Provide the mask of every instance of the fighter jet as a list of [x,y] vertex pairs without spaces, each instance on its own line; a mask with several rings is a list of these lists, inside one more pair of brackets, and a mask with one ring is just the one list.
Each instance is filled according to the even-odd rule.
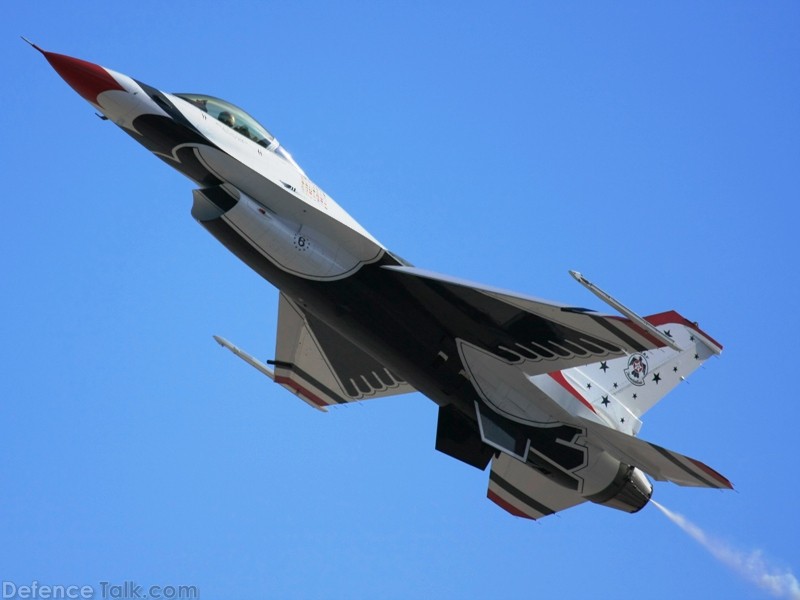
[[199,93],[167,93],[121,73],[76,58],[48,52],[31,43],[70,86],[93,106],[98,115],[116,125],[193,183],[191,216],[216,239],[280,291],[275,356],[265,364],[217,335],[219,343],[315,409],[418,391],[439,405],[435,449],[479,469],[490,467],[487,497],[513,515],[534,520],[588,501],[632,513],[644,508],[654,492],[649,477],[683,486],[733,488],[729,480],[702,462],[636,437],[644,414],[722,346],[693,322],[673,311],[641,317],[574,271],[572,276],[621,314],[606,314],[506,291],[417,268],[382,245],[308,176],[272,134],[248,113],[226,100]]

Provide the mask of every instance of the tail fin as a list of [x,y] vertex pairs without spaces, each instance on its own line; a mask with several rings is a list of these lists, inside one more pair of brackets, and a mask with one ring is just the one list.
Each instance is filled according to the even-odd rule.
[[632,433],[638,432],[639,418],[711,356],[721,354],[722,346],[693,323],[687,320],[676,312],[670,311],[649,316],[644,319],[669,337],[680,347],[680,351],[665,347],[561,371],[565,378],[586,397],[599,413],[607,413],[615,424],[625,423],[624,418],[638,422]]

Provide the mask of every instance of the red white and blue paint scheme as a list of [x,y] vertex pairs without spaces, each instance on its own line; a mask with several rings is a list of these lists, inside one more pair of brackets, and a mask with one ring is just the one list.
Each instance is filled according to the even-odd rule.
[[483,471],[491,464],[487,496],[512,515],[536,519],[588,501],[633,513],[646,506],[654,490],[647,476],[685,486],[731,489],[730,481],[702,462],[637,438],[643,414],[708,358],[721,352],[721,344],[674,311],[642,318],[575,272],[571,275],[623,315],[615,316],[542,300],[418,269],[384,247],[305,174],[274,137],[242,109],[210,95],[166,93],[118,72],[81,60],[39,49],[63,79],[106,118],[194,183],[192,216],[221,243],[280,291],[275,359],[263,363],[217,335],[219,343],[316,409],[375,398],[418,391],[440,405],[435,448]]

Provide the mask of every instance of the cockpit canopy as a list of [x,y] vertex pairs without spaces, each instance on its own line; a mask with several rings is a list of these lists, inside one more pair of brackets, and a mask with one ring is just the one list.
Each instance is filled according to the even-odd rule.
[[227,125],[241,135],[270,150],[294,166],[298,171],[303,172],[289,154],[280,145],[275,137],[246,112],[240,108],[221,99],[206,95],[179,93],[174,95],[183,99]]

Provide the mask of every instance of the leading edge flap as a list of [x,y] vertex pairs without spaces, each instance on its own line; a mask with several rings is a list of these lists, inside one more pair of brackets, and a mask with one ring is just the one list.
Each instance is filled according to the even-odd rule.
[[367,353],[321,321],[306,313],[281,292],[279,304],[278,327],[276,346],[275,381],[289,389],[320,408],[333,405],[412,392],[415,389]]

